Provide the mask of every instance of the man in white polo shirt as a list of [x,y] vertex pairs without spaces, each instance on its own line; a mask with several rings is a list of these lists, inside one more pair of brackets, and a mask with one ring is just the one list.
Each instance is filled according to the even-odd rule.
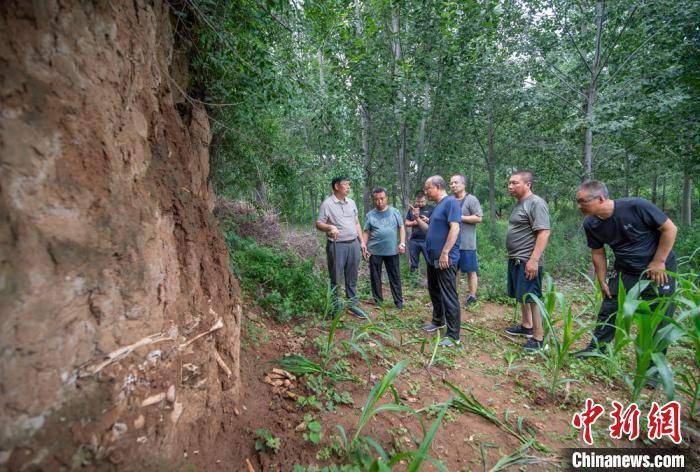
[[357,286],[358,270],[362,252],[366,251],[366,245],[361,236],[362,232],[359,221],[357,207],[354,201],[348,197],[351,187],[349,179],[343,176],[333,178],[331,184],[333,193],[322,202],[316,222],[316,229],[327,233],[326,253],[331,284],[336,294],[336,307],[338,307],[338,282],[344,275],[345,283],[345,293],[348,300],[348,309],[358,318],[367,318],[366,314],[357,306],[358,299],[356,290]]

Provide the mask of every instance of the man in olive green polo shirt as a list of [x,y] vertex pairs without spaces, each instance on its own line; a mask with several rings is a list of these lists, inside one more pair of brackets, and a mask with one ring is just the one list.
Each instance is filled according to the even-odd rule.
[[361,235],[362,231],[360,226],[357,207],[354,201],[348,197],[351,187],[349,179],[343,176],[333,178],[331,184],[333,193],[322,202],[316,222],[316,228],[327,234],[326,252],[331,285],[336,293],[336,308],[338,304],[338,282],[344,275],[345,283],[345,292],[348,302],[350,312],[359,318],[367,318],[366,314],[357,306],[357,283],[359,264],[362,252],[366,251],[366,246]]

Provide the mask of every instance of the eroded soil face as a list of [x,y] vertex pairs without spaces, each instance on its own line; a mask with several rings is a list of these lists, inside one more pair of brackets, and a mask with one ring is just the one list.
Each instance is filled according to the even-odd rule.
[[[99,455],[113,446],[112,438],[134,433],[133,420],[144,414],[148,430],[150,413],[133,410],[138,402],[175,384],[184,410],[178,423],[164,422],[149,442],[165,456],[176,443],[174,431],[236,402],[238,395],[238,338],[241,309],[236,303],[237,286],[228,269],[228,254],[212,213],[213,195],[208,181],[210,128],[203,108],[191,105],[179,91],[187,88],[185,52],[176,42],[167,2],[4,1],[0,5],[0,324],[0,459],[7,464],[33,462],[40,468]],[[152,335],[170,338],[138,349],[96,376],[81,377],[113,352]],[[209,383],[189,399],[186,390],[180,388],[181,364],[196,364]],[[225,325],[204,343],[193,345],[190,353],[172,350],[188,336],[218,320]],[[220,376],[214,349],[229,367],[233,376]],[[139,368],[153,350],[160,352],[154,362]]]

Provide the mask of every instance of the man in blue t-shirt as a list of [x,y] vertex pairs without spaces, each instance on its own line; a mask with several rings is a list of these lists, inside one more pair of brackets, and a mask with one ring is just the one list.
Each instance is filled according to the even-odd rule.
[[[574,354],[579,358],[604,350],[604,344],[613,340],[615,333],[615,320],[618,309],[617,295],[620,281],[628,292],[639,281],[643,273],[653,281],[640,295],[645,299],[654,299],[657,295],[669,296],[675,291],[675,280],[666,273],[666,269],[674,271],[676,267],[676,257],[673,248],[677,231],[676,226],[660,209],[647,200],[640,198],[609,199],[607,187],[600,181],[586,181],[577,188],[576,202],[579,209],[586,217],[583,224],[596,273],[603,295],[597,323],[591,343],[583,350]],[[607,269],[605,244],[609,245],[615,256],[614,271],[606,281]],[[674,309],[672,304],[666,312],[666,318],[672,318]],[[657,330],[668,323],[665,319],[658,325]]]
[[382,263],[386,268],[393,300],[397,308],[402,309],[403,305],[402,291],[400,273],[400,264],[399,253],[403,254],[406,248],[404,223],[398,210],[388,205],[388,197],[387,190],[382,187],[377,187],[372,191],[375,208],[366,214],[364,228],[364,239],[366,246],[363,256],[369,260],[371,288],[375,303],[380,306],[383,302],[382,285]]
[[460,230],[461,210],[459,202],[453,197],[446,194],[446,182],[441,176],[435,175],[426,180],[424,190],[427,197],[436,204],[428,224],[420,218],[418,209],[414,209],[414,219],[422,230],[426,232],[427,273],[428,289],[433,307],[432,321],[423,327],[424,331],[433,332],[447,325],[446,335],[439,345],[453,347],[460,345],[460,335],[461,313],[456,286],[457,263],[459,259],[459,246],[457,242]]

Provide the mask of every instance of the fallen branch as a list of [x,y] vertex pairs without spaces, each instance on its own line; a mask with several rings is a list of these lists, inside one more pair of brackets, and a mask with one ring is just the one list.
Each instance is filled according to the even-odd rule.
[[214,325],[208,330],[194,337],[188,341],[179,345],[179,350],[183,350],[191,344],[202,337],[207,335],[215,331],[224,327],[223,321],[219,318]]
[[87,365],[79,369],[78,377],[82,378],[91,376],[99,372],[109,365],[118,361],[125,357],[136,349],[140,347],[164,341],[171,341],[176,339],[168,335],[164,335],[162,332],[148,336],[134,343],[116,350],[108,354],[105,360],[93,365]]

